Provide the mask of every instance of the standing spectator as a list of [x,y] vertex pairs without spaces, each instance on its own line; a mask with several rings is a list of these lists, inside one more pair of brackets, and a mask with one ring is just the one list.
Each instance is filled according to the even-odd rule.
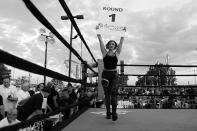
[[[45,98],[43,99],[42,108],[42,112],[45,113],[46,113],[47,105],[47,98]],[[39,83],[36,89],[36,93],[35,91],[36,94],[41,92],[41,90],[45,87],[44,83],[40,83],[40,85]],[[49,87],[52,85],[48,85],[48,82],[47,85]]]
[[28,91],[29,91],[29,83],[25,82],[26,83],[22,83],[21,88],[22,89],[19,89],[18,93],[17,91],[18,102],[19,102],[24,99],[28,97],[30,97],[30,95]]
[[47,99],[47,103],[49,107],[49,110],[52,111],[53,111],[59,108],[59,93],[57,92],[58,88],[57,86],[52,86],[51,89],[51,93],[48,97]]
[[18,118],[20,121],[24,121],[25,120],[30,119],[35,116],[41,114],[43,114],[42,109],[43,98],[47,98],[48,96],[51,92],[51,91],[50,87],[47,86],[43,88],[40,93],[38,93],[30,97],[29,98],[25,103],[21,105],[19,103],[18,110]]
[[4,78],[3,79],[3,85],[0,85],[0,95],[1,95],[3,99],[3,103],[5,111],[5,116],[7,115],[7,111],[11,108],[17,107],[16,106],[16,104],[18,100],[17,95],[17,88],[15,86],[11,85],[10,84],[10,78],[8,77]]
[[35,89],[36,87],[32,85],[30,85],[29,88],[28,93],[29,91],[30,96],[33,96],[35,93]]
[[0,120],[4,118],[5,116],[4,108],[3,103],[3,99],[1,95],[0,96]]
[[[77,102],[77,94],[76,94],[74,89],[72,88],[74,88],[71,83],[68,83],[68,87],[67,85],[68,90],[69,98],[72,102],[71,104],[74,104],[72,103]],[[76,107],[74,107],[70,109],[70,116],[77,111]]]
[[76,93],[74,88],[71,83],[68,83],[68,87],[66,88],[68,88],[68,92],[71,99],[73,99],[73,101],[76,101],[77,99],[77,93]]
[[83,107],[83,102],[82,104],[84,92],[81,88],[78,88],[77,92],[76,95],[77,93],[77,98],[78,102],[80,102],[82,103],[79,103],[78,108],[78,110],[81,110]]
[[17,120],[17,109],[15,108],[10,108],[7,112],[7,117],[6,117],[0,121],[0,128],[3,128],[1,127],[12,125],[20,122],[21,121]]
[[44,83],[39,83],[36,88],[35,93],[40,93],[40,92],[44,87]]
[[29,92],[30,96],[32,96],[36,93],[32,90],[27,91]]

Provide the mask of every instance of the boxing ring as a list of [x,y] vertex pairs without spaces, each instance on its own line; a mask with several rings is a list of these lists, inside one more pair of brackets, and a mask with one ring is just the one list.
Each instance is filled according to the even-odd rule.
[[[105,119],[105,108],[90,108],[88,98],[83,101],[73,104],[69,106],[47,114],[10,126],[6,127],[0,129],[0,131],[15,130],[31,127],[37,123],[39,128],[29,129],[30,130],[46,130],[46,128],[43,127],[43,121],[49,117],[58,114],[62,111],[68,108],[71,108],[80,104],[84,107],[77,113],[68,120],[62,121],[55,125],[51,129],[47,129],[48,130],[77,131],[132,131],[144,131],[142,130],[151,131],[196,131],[197,127],[197,112],[196,108],[192,109],[162,109],[156,110],[156,104],[155,100],[157,97],[172,96],[164,94],[156,94],[154,91],[154,94],[148,95],[144,95],[140,94],[131,96],[136,96],[140,97],[149,96],[153,99],[153,108],[145,109],[118,109],[117,114],[118,112],[119,117],[117,121],[115,122]],[[49,77],[68,82],[79,83],[82,85],[82,89],[86,92],[86,88],[89,86],[93,87],[98,86],[97,84],[87,83],[87,76],[95,77],[99,77],[99,72],[95,72],[92,68],[69,44],[58,32],[41,13],[36,7],[30,0],[23,0],[26,6],[33,15],[63,43],[81,62],[83,66],[82,73],[82,79],[75,79],[42,67],[33,63],[20,58],[13,55],[5,51],[0,50],[0,62],[14,67],[20,69],[37,74],[41,75],[45,75]],[[98,64],[91,52],[84,39],[69,9],[64,0],[59,0],[61,5],[68,16],[80,38],[86,47],[95,63],[93,64],[98,65]],[[127,85],[121,87],[126,88],[152,88],[156,89],[157,87],[162,88],[196,88],[196,86],[174,85]],[[127,66],[152,67],[193,67],[197,67],[197,65],[143,65],[123,64],[117,65],[121,67]],[[159,77],[164,76],[161,74],[155,74],[149,75],[145,74],[124,74],[124,69],[121,68],[120,76],[155,76]],[[167,76],[197,76],[188,74],[187,75],[182,74],[178,75],[164,75]],[[191,95],[173,95],[176,97],[190,97]],[[90,69],[94,74],[88,74],[86,69]],[[119,93],[120,96],[124,96],[126,94]],[[195,97],[197,95],[193,95]]]
[[[33,3],[29,0],[23,0],[23,1],[27,8],[38,20],[39,21],[57,37],[63,45],[71,51],[81,63],[82,67],[82,77],[81,79],[77,79],[66,76],[62,74],[49,69],[43,67],[31,62],[21,58],[13,55],[6,51],[2,50],[0,50],[0,62],[7,65],[29,72],[44,76],[50,77],[59,80],[67,82],[77,83],[81,84],[82,94],[83,99],[80,101],[74,103],[66,107],[59,108],[58,110],[42,115],[40,115],[30,120],[28,120],[9,126],[1,128],[0,129],[2,131],[6,130],[5,131],[9,130],[10,131],[15,130],[13,131],[20,130],[38,130],[36,131],[43,130],[47,130],[51,129],[56,126],[57,122],[59,127],[65,126],[66,122],[62,122],[61,116],[61,112],[70,108],[77,107],[75,106],[80,106],[80,110],[70,118],[67,122],[67,124],[68,124],[85,111],[89,108],[88,103],[92,96],[88,96],[87,91],[87,87],[89,86],[93,87],[97,85],[93,83],[87,83],[87,69],[88,69],[92,72],[91,76],[95,77],[99,74],[92,69],[92,68],[79,54],[63,37],[53,26],[42,14]],[[97,65],[97,62],[92,54],[77,25],[69,9],[66,4],[63,0],[59,0],[59,1],[72,23],[81,40],[85,46],[91,56],[93,61],[95,62],[94,65]],[[53,120],[54,116],[56,116],[55,118],[55,122],[53,121],[49,123],[48,119]]]
[[119,118],[116,122],[110,121],[112,120],[105,119],[105,109],[100,109],[90,108],[89,110],[84,113],[74,121],[62,130],[63,131],[196,131],[197,125],[196,126],[197,118],[197,110],[188,110],[182,109],[178,110],[166,109],[154,110],[156,109],[146,109],[148,110],[140,109],[118,109]]

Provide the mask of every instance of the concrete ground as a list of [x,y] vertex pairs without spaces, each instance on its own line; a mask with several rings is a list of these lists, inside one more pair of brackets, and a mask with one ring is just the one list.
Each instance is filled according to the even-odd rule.
[[61,131],[197,131],[197,110],[195,109],[118,109],[119,118],[115,122],[111,120],[105,119],[105,109],[97,108],[90,108],[89,110],[84,113]]

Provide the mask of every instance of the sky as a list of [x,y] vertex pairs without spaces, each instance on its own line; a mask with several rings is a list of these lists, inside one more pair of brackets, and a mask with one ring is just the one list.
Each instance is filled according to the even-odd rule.
[[[124,60],[124,64],[154,64],[158,62],[166,64],[167,55],[169,56],[168,63],[174,65],[197,65],[197,58],[196,60],[197,53],[197,1],[195,0],[119,0],[119,5],[127,9],[126,16],[126,20],[127,30],[121,54],[120,53],[119,60]],[[40,35],[39,29],[44,27],[30,12],[25,6],[22,0],[0,0],[0,49],[4,50],[12,54],[42,66],[44,66],[44,60],[45,46],[44,42],[38,39]],[[96,33],[95,27],[98,22],[99,8],[99,4],[104,1],[111,1],[109,0],[80,0],[65,0],[72,14],[76,15],[80,14],[84,15],[84,20],[75,20],[81,32],[95,59],[101,59],[102,57]],[[35,5],[63,37],[69,42],[70,34],[70,21],[62,21],[60,16],[66,15],[58,0],[31,0]],[[69,58],[69,50],[55,37],[55,44],[48,44],[47,67],[52,70],[67,75],[68,69],[63,62]],[[73,48],[82,55],[83,59],[91,63],[92,59],[89,53],[83,44],[81,49],[81,40],[78,38],[73,41]],[[125,74],[145,74],[148,69],[147,67],[125,67]],[[195,76],[190,77],[177,77],[177,84],[195,84]],[[196,68],[173,68],[176,72],[176,74],[193,74],[197,72]],[[15,78],[22,75],[28,75],[30,74],[11,67],[12,71],[12,77]],[[118,42],[120,37],[102,35],[105,43],[112,38]],[[32,81],[36,82],[40,81],[42,77],[32,74]],[[136,77],[129,77],[129,84],[135,84]],[[78,59],[72,54],[72,59],[77,62],[80,63]],[[45,28],[48,34],[50,31]],[[75,30],[72,34],[76,35]],[[73,70],[76,65],[73,65]]]

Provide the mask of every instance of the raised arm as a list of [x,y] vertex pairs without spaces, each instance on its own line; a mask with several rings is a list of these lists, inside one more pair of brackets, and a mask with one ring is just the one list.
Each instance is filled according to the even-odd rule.
[[123,41],[124,41],[124,37],[121,37],[120,40],[120,44],[119,42],[118,47],[116,51],[117,55],[119,55],[121,53]]
[[103,57],[106,55],[107,51],[105,48],[101,35],[102,34],[97,34],[98,40],[99,38],[100,47]]

